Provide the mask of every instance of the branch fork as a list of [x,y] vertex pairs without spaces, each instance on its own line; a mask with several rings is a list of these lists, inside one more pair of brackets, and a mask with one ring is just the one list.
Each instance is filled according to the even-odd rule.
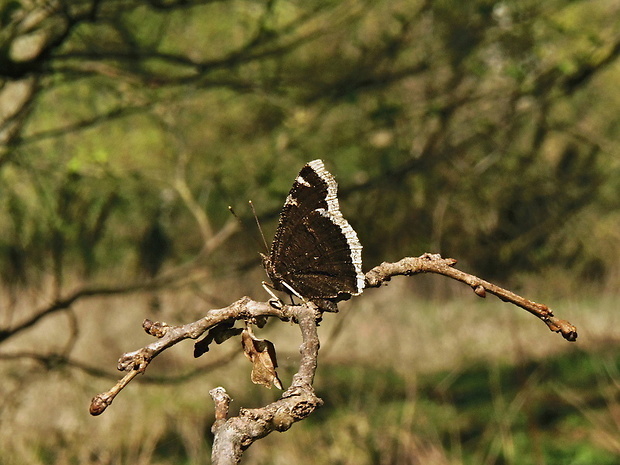
[[[228,418],[231,399],[222,386],[209,391],[215,405],[215,421],[211,429],[215,435],[212,453],[213,463],[218,465],[239,463],[244,450],[255,441],[274,431],[286,431],[296,422],[307,417],[324,403],[314,392],[313,383],[316,370],[320,344],[317,331],[317,326],[322,317],[323,309],[311,302],[305,302],[299,305],[274,305],[270,302],[257,302],[246,296],[226,307],[210,310],[202,319],[184,325],[174,326],[161,322],[144,321],[143,327],[148,334],[157,337],[157,341],[135,351],[123,354],[119,360],[118,369],[127,373],[110,391],[94,396],[89,410],[92,415],[99,415],[111,404],[114,399],[138,374],[142,374],[155,357],[168,348],[185,339],[197,339],[208,333],[195,344],[195,357],[209,351],[208,346],[213,340],[219,343],[242,332],[233,328],[234,322],[240,320],[260,326],[271,316],[298,324],[302,336],[300,366],[289,387],[278,400],[261,408],[240,410],[238,416]],[[366,272],[365,283],[367,288],[382,286],[396,276],[410,276],[420,273],[435,273],[454,279],[470,286],[477,296],[485,298],[488,293],[524,309],[544,322],[550,330],[559,333],[568,341],[576,341],[577,329],[568,321],[556,318],[549,307],[529,300],[484,280],[454,268],[456,260],[442,257],[438,254],[424,254],[419,257],[407,257],[395,263],[383,263]],[[277,366],[274,352],[273,363]]]

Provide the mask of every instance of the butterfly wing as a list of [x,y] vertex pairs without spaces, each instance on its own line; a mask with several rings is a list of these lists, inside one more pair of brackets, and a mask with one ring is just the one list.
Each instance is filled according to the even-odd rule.
[[269,258],[266,263],[266,270],[277,289],[289,292],[293,289],[298,295],[308,298],[333,299],[360,294],[364,286],[364,276],[361,270],[361,251],[362,247],[354,230],[341,214],[337,198],[337,184],[334,178],[325,168],[321,160],[314,160],[303,167],[295,181],[283,208]]

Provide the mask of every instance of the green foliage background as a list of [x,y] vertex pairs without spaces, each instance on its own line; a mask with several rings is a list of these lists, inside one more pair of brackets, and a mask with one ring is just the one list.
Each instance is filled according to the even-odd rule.
[[[248,199],[252,199],[269,241],[293,178],[305,162],[321,157],[339,182],[341,209],[361,237],[365,271],[378,263],[431,251],[458,259],[460,268],[516,290],[526,289],[546,298],[562,295],[569,309],[574,298],[591,326],[585,333],[607,348],[597,366],[598,352],[573,352],[547,360],[552,349],[505,338],[528,339],[504,319],[500,330],[486,318],[467,327],[494,346],[480,357],[493,363],[487,371],[455,356],[473,345],[452,323],[458,319],[432,320],[444,307],[417,313],[403,302],[437,293],[462,297],[449,286],[424,285],[401,291],[390,304],[394,313],[355,328],[351,345],[335,351],[318,386],[335,408],[315,420],[334,429],[323,432],[311,420],[291,436],[292,458],[321,442],[324,463],[416,463],[416,457],[427,457],[427,463],[614,463],[617,457],[617,326],[613,306],[620,276],[620,158],[618,153],[620,93],[620,10],[615,0],[488,1],[330,0],[78,0],[0,0],[0,340],[3,377],[0,428],[12,429],[0,443],[11,463],[203,463],[208,453],[210,408],[202,381],[183,397],[171,389],[132,391],[131,413],[144,421],[130,430],[125,414],[94,426],[56,403],[50,407],[61,426],[51,435],[36,421],[51,392],[78,403],[101,388],[102,359],[109,368],[133,340],[141,319],[156,312],[171,323],[189,322],[202,311],[256,291],[263,277]],[[429,328],[404,358],[402,346],[375,346],[384,328]],[[139,302],[103,298],[137,290],[144,281],[152,282],[146,290],[164,300],[146,313]],[[431,369],[402,369],[427,346],[444,354]],[[264,404],[268,394],[244,395],[253,388],[240,382],[239,405]],[[223,383],[247,378],[247,370],[231,366],[213,377]],[[255,463],[275,463],[268,444],[253,446]],[[230,204],[250,228],[230,235]],[[382,353],[379,360],[350,349],[357,342]],[[61,300],[75,289],[90,290],[76,305]],[[158,424],[165,414],[188,421],[170,426]],[[552,402],[565,408],[550,420],[544,414]],[[605,305],[587,300],[593,291],[610,298]],[[604,446],[590,444],[601,431],[610,438]],[[593,385],[579,385],[592,371],[596,367]],[[511,416],[503,418],[504,400],[510,399]],[[575,446],[556,448],[557,435]],[[343,388],[339,376],[361,382]],[[177,366],[175,360],[162,363],[162,373]],[[580,374],[578,386],[570,384],[572,370]],[[534,401],[530,410],[521,409],[523,398]],[[485,398],[479,404],[467,383]],[[449,352],[440,344],[461,343]],[[50,302],[66,302],[50,313]],[[505,379],[517,379],[517,387],[505,385]],[[148,281],[164,274],[168,281]]]
[[[249,216],[243,202],[252,198],[261,216],[273,219],[298,168],[309,159],[322,157],[340,182],[343,208],[362,238],[366,265],[432,250],[457,258],[473,271],[495,279],[559,267],[575,278],[602,282],[618,273],[612,251],[618,251],[618,156],[613,143],[617,138],[617,25],[614,2],[362,2],[257,2],[233,1],[189,5],[100,2],[97,19],[90,21],[88,2],[64,5],[76,21],[61,42],[37,63],[21,63],[24,79],[38,71],[40,88],[20,131],[9,143],[2,162],[2,268],[5,281],[29,279],[56,266],[89,273],[126,266],[146,234],[156,223],[172,246],[174,263],[195,254],[204,240],[177,190],[181,176],[215,232],[228,219],[227,204],[235,205],[242,216]],[[26,9],[26,3],[10,2],[8,8]],[[254,255],[257,246],[250,242],[243,252]],[[48,28],[59,27],[50,16]]]

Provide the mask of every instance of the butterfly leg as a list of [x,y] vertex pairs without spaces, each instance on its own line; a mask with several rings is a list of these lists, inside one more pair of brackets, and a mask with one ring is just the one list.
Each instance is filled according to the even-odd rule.
[[264,281],[262,281],[262,286],[267,293],[271,296],[271,299],[269,299],[269,304],[275,308],[281,308],[285,305],[284,304],[280,298],[276,296],[272,290],[273,288],[270,284]]
[[289,293],[291,296],[292,297],[293,295],[305,302],[307,302],[306,301],[303,296],[302,296],[293,288],[286,282],[282,280],[281,284],[288,289]]

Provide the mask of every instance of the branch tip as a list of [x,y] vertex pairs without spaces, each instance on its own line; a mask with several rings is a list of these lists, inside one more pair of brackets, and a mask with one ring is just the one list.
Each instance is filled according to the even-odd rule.
[[547,325],[551,331],[562,334],[563,338],[570,342],[574,342],[577,340],[578,336],[577,328],[569,322],[565,320],[559,319],[553,316],[552,316],[544,320]]
[[229,405],[232,400],[223,387],[217,387],[209,391],[209,393],[213,400],[215,405],[215,422],[216,422],[213,426],[212,431],[215,432],[220,423],[226,420],[228,416]]
[[103,413],[107,407],[112,403],[113,397],[110,397],[105,394],[99,394],[93,398],[90,405],[89,409],[89,413],[93,416],[97,416]]

